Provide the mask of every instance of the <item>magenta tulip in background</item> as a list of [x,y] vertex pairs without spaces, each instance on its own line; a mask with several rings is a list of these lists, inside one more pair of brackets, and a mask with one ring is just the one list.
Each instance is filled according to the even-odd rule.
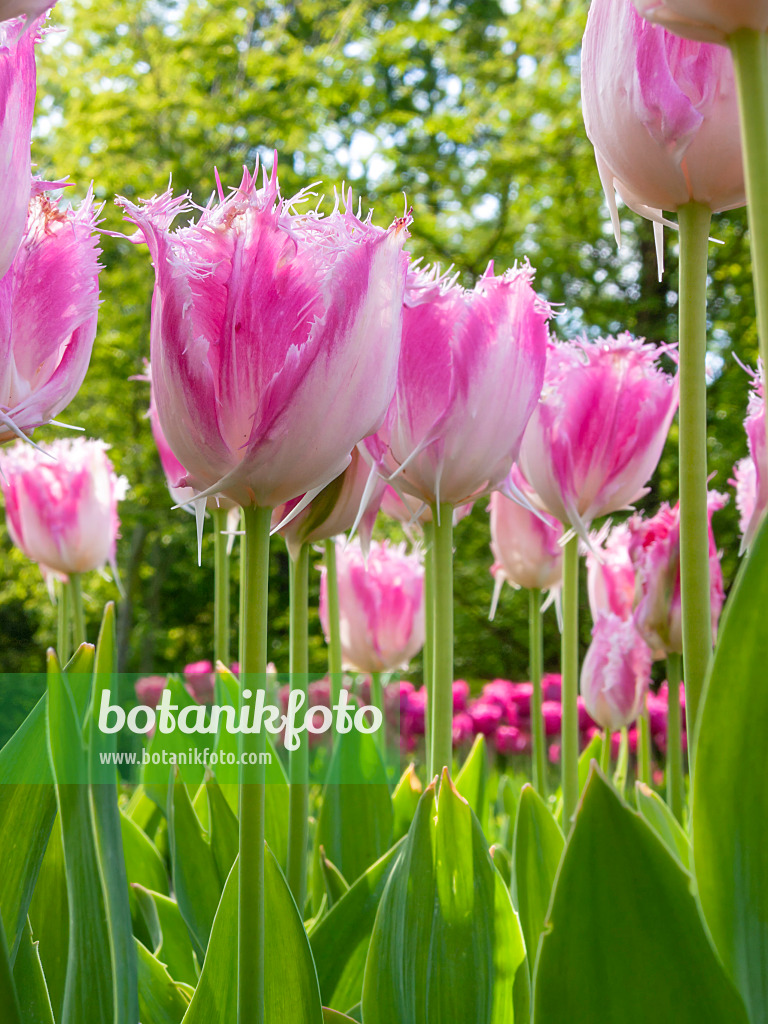
[[547,510],[565,524],[569,524],[585,536],[588,525],[596,518],[627,507],[645,493],[645,486],[659,460],[678,401],[677,379],[661,371],[658,360],[662,350],[626,334],[590,342],[586,340],[556,344],[549,353],[544,390],[522,441],[520,467]]
[[34,183],[23,239],[8,273],[0,282],[0,442],[51,421],[74,398],[87,372],[96,331],[99,300],[98,272],[99,268],[95,229],[99,209],[94,208],[91,191],[77,209],[61,209],[59,202],[40,192],[40,183]]
[[204,493],[222,493],[243,506],[272,507],[330,483],[348,466],[352,447],[380,426],[394,391],[400,343],[403,293],[407,261],[402,249],[408,219],[398,220],[387,232],[353,215],[351,199],[328,216],[291,212],[307,195],[286,202],[280,197],[275,168],[259,190],[256,177],[246,172],[238,189],[205,208],[197,223],[170,231],[173,218],[190,209],[187,196],[174,198],[170,192],[138,205],[118,199],[148,243],[156,274],[151,334],[151,356],[154,396],[163,433],[177,458],[188,472],[184,483]]
[[[637,516],[632,517],[628,524],[631,535],[630,552],[636,573],[638,595],[634,616],[635,625],[650,647],[655,658],[664,658],[670,653],[683,653],[681,608],[680,559],[680,516],[679,503],[672,507],[665,503],[656,515],[648,519]],[[712,530],[711,515],[726,504],[728,497],[712,490],[708,496],[709,530],[709,569],[713,635],[716,635],[719,618],[724,601],[724,592],[720,559]]]
[[599,615],[610,612],[624,619],[631,617],[635,598],[635,571],[630,554],[631,532],[626,524],[621,524],[592,537],[593,544],[586,554],[588,595],[592,618],[595,622]]
[[[342,653],[345,667],[362,672],[381,672],[407,666],[409,662],[422,648],[424,641],[424,568],[418,553],[406,554],[405,545],[373,542],[367,559],[358,541],[336,544]],[[321,571],[320,617],[327,638],[329,634],[326,572],[324,567]]]
[[717,212],[746,204],[742,164],[738,107],[731,54],[725,47],[685,40],[643,20],[630,0],[592,0],[582,49],[582,105],[587,135],[594,146],[599,171],[617,236],[620,232],[614,189],[633,211],[659,221],[661,211],[673,211],[693,200]]
[[100,440],[79,438],[72,440],[57,440],[39,450],[24,442],[18,442],[0,453],[0,485],[5,499],[7,522],[11,538],[27,557],[44,567],[66,575],[100,569],[108,562],[114,567],[116,541],[119,528],[117,504],[124,496],[127,485],[123,477],[118,478],[107,455],[107,446]]
[[580,687],[586,709],[593,720],[603,729],[616,730],[629,725],[637,718],[650,681],[651,653],[647,645],[636,629],[631,619],[624,620],[609,612],[598,617],[592,631],[592,641],[583,661]]
[[[501,577],[514,587],[543,590],[559,585],[562,577],[562,548],[559,543],[563,532],[560,521],[544,513],[537,515],[497,490],[490,497],[491,548],[496,561],[491,571],[497,579]],[[510,480],[529,500],[533,500],[530,486],[517,467],[513,467]]]
[[538,398],[544,376],[550,308],[532,289],[532,271],[526,266],[495,277],[490,267],[472,290],[466,290],[433,270],[409,270],[404,309],[402,350],[395,396],[379,437],[388,450],[383,463],[390,472],[396,471],[399,486],[423,501],[461,505],[502,483],[516,457],[525,426]]
[[736,502],[740,515],[740,530],[742,534],[742,551],[750,547],[764,516],[768,501],[768,453],[766,449],[765,410],[762,381],[758,372],[753,378],[753,385],[750,393],[744,427],[747,437],[749,455],[734,466],[734,478],[731,482],[736,488]]
[[634,0],[635,6],[644,17],[665,27],[679,35],[690,39],[724,43],[729,35],[741,28],[747,28],[762,32],[768,31],[768,0]]

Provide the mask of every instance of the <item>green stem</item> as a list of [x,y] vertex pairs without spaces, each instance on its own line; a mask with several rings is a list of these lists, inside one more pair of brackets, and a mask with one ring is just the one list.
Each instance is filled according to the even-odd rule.
[[[301,733],[299,747],[289,752],[289,826],[287,872],[286,877],[300,913],[303,913],[306,898],[309,797],[308,775],[309,767],[308,735]],[[305,697],[304,710],[308,707],[308,609],[309,545],[301,544],[296,559],[290,558],[290,691],[300,691]]]
[[[261,731],[241,734],[241,759],[255,759],[256,763],[240,764],[238,938],[238,1005],[237,1024],[265,1024],[264,992],[265,988],[264,964],[265,940],[264,904],[264,830],[265,804],[264,735]],[[249,508],[244,510],[245,533],[242,554],[244,565],[243,617],[240,621],[242,658],[241,671],[243,708],[249,707],[249,718],[253,719],[257,688],[263,687],[266,679],[269,560],[269,542],[271,510],[267,508]]]
[[637,746],[637,777],[640,782],[650,786],[651,778],[651,763],[652,759],[650,726],[647,705],[647,697],[644,696],[641,711],[638,717],[637,726],[638,733]]
[[563,584],[562,599],[563,621],[561,666],[562,676],[562,731],[561,762],[563,805],[563,827],[566,835],[579,798],[578,768],[579,748],[578,708],[577,702],[579,665],[578,648],[578,578],[579,574],[578,537],[574,534],[565,545],[563,555]]
[[245,512],[241,510],[241,517],[240,528],[241,532],[240,541],[239,582],[238,610],[240,627],[239,634],[238,659],[242,676],[245,656],[244,645],[245,632],[243,626],[245,619],[246,568]]
[[62,666],[66,665],[71,656],[71,630],[70,607],[70,589],[68,584],[60,581],[58,587],[57,626],[57,652]]
[[434,604],[434,533],[432,521],[423,523],[425,550],[424,603],[425,611],[425,640],[422,657],[423,673],[423,684],[426,689],[427,698],[425,708],[425,756],[427,765],[431,765],[432,731],[432,699],[434,664],[434,625],[435,621]]
[[601,754],[600,766],[603,773],[607,778],[609,777],[611,762],[611,733],[609,729],[605,729],[603,735],[603,740]]
[[628,773],[629,753],[628,731],[626,727],[622,727],[621,733],[620,745],[616,771],[614,777],[614,783],[622,798],[625,794],[627,777]]
[[678,210],[680,237],[679,334],[679,383],[680,387],[679,434],[680,558],[683,650],[687,701],[690,717],[689,743],[693,743],[693,734],[705,678],[712,652],[711,612],[707,496],[706,348],[706,301],[708,238],[711,216],[709,207],[691,202]]
[[82,643],[86,642],[86,631],[82,597],[81,580],[81,575],[78,573],[71,573],[69,579],[69,584],[71,596],[71,606],[74,646],[76,650]]
[[682,822],[685,796],[681,734],[681,711],[679,699],[679,686],[681,678],[681,663],[680,654],[670,653],[667,658],[668,706],[667,731],[666,780],[667,803],[678,821]]
[[378,733],[376,738],[382,758],[386,762],[386,718],[384,700],[384,694],[380,672],[371,672],[371,704],[381,712],[382,718],[382,728]]
[[328,652],[329,670],[331,687],[332,707],[338,703],[343,682],[342,667],[342,654],[340,634],[340,624],[338,582],[335,539],[331,538],[324,541],[326,571],[329,631]]
[[[221,662],[228,667],[230,663],[230,641],[229,637],[230,617],[230,563],[227,547],[226,527],[227,523],[227,510],[217,507],[213,512],[214,534],[214,659],[215,663]],[[217,672],[216,681],[216,703],[223,704],[223,696],[220,679]]]
[[[768,366],[768,190],[765,185],[768,180],[768,39],[764,33],[748,29],[739,29],[728,40],[733,58],[739,101],[743,155],[752,255],[752,265],[757,316],[760,353],[764,369]],[[687,735],[693,734],[693,719]],[[686,670],[686,687],[688,682],[688,674]]]
[[542,709],[542,681],[543,647],[541,601],[541,590],[531,589],[529,593],[529,625],[530,671],[533,688],[531,710],[533,786],[542,797],[546,797],[547,789],[547,757]]
[[434,635],[431,754],[429,773],[431,779],[442,773],[444,766],[452,770],[453,671],[454,638],[453,633],[453,509],[449,503],[432,504],[434,540]]

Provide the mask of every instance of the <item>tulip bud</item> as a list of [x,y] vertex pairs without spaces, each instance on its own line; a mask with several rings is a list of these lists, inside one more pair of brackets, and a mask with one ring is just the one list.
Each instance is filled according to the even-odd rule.
[[592,538],[593,543],[586,556],[589,603],[593,622],[602,614],[610,612],[624,619],[631,617],[635,598],[635,571],[630,555],[631,532],[624,523],[609,530],[605,530]]
[[613,731],[629,725],[637,718],[650,680],[651,652],[631,620],[623,620],[611,612],[599,616],[592,629],[592,640],[582,666],[580,688],[588,714],[603,729]]
[[47,568],[66,575],[100,569],[108,562],[114,567],[116,542],[119,528],[117,502],[124,497],[127,487],[125,477],[118,478],[106,453],[107,447],[102,441],[79,438],[74,440],[57,440],[39,450],[20,441],[0,454],[0,486],[5,498],[8,528],[11,538],[27,557]]
[[[424,644],[424,568],[417,554],[407,555],[403,544],[373,543],[366,559],[358,540],[346,544],[336,543],[342,654],[346,667],[362,672],[380,672],[406,667]],[[321,571],[320,616],[325,635],[329,637],[327,578],[324,566]]]
[[[563,532],[560,524],[555,518],[544,513],[537,515],[499,491],[493,491],[490,500],[491,549],[497,563],[492,570],[496,578],[501,577],[514,587],[543,590],[559,585],[562,577],[562,549],[559,542]],[[531,488],[517,467],[513,467],[510,480],[525,497],[532,499]]]
[[688,39],[720,43],[725,43],[728,37],[743,27],[764,33],[768,30],[768,0],[634,0],[635,6],[644,18]]

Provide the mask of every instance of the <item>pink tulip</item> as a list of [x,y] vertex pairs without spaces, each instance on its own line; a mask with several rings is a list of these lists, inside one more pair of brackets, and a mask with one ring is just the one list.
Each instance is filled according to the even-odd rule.
[[166,686],[168,681],[166,676],[149,676],[138,679],[134,685],[136,697],[139,703],[155,708],[160,700],[162,693]]
[[18,18],[26,15],[26,25],[29,26],[34,20],[54,6],[55,0],[0,0],[0,22]]
[[[430,506],[420,499],[403,492],[398,493],[392,485],[386,485],[382,496],[381,509],[382,513],[408,526],[417,523],[421,525],[432,522],[432,514]],[[473,502],[469,502],[453,509],[453,522],[454,526],[472,512]]]
[[584,660],[581,673],[581,692],[590,717],[604,729],[617,730],[632,723],[638,716],[650,680],[651,658],[650,650],[635,628],[633,620],[623,620],[610,612],[598,617],[592,631],[592,641]]
[[542,704],[542,717],[544,722],[545,734],[548,736],[559,735],[561,730],[562,718],[562,707],[560,701],[544,701]]
[[409,272],[405,300],[402,347],[396,394],[379,437],[388,449],[384,467],[397,473],[398,486],[425,502],[447,502],[455,507],[495,488],[507,475],[518,452],[523,431],[537,401],[543,380],[550,308],[531,288],[532,272],[528,266],[495,277],[491,266],[471,292],[432,271],[413,269]]
[[589,604],[593,621],[602,613],[611,612],[624,619],[631,617],[635,598],[635,571],[630,554],[631,532],[624,523],[604,531],[593,537],[593,544],[586,557]]
[[117,503],[126,493],[126,480],[117,477],[106,453],[107,447],[102,441],[80,438],[73,440],[58,440],[39,449],[19,441],[0,455],[0,483],[5,499],[8,527],[11,538],[27,557],[54,571],[68,575],[102,568],[108,562],[114,567],[116,541],[119,528]]
[[465,712],[460,712],[454,716],[452,722],[453,744],[455,748],[469,742],[474,734],[473,723],[472,718]]
[[474,733],[489,736],[493,734],[504,718],[504,711],[496,702],[488,702],[481,698],[469,706],[468,713],[472,720]]
[[[350,463],[340,476],[330,483],[300,512],[280,529],[294,558],[303,543],[311,544],[337,536],[351,530],[359,518],[358,529],[364,551],[369,547],[375,521],[386,484],[365,460],[356,447],[352,452]],[[278,507],[273,514],[273,522],[278,526],[301,501],[297,498]]]
[[75,397],[87,371],[97,325],[99,252],[94,231],[99,210],[94,208],[91,191],[77,210],[59,208],[58,202],[40,192],[40,183],[33,184],[24,235],[11,267],[0,283],[0,443],[52,420]]
[[750,547],[758,530],[768,506],[768,454],[766,448],[765,408],[762,379],[759,373],[753,376],[753,387],[749,397],[747,414],[744,424],[750,455],[734,466],[734,478],[731,482],[736,488],[736,502],[740,515],[740,530],[742,534],[742,551]]
[[531,735],[513,726],[500,725],[494,736],[495,745],[499,754],[506,755],[511,755],[522,754],[529,752],[531,748]]
[[738,107],[731,54],[724,48],[683,39],[642,19],[630,0],[592,0],[582,49],[582,104],[587,135],[594,146],[599,171],[618,239],[620,229],[614,189],[632,210],[659,222],[663,211],[674,211],[693,200],[717,211],[745,205],[746,199],[742,165]]
[[262,189],[246,170],[238,190],[205,208],[197,223],[170,231],[174,217],[190,209],[187,196],[174,198],[170,192],[138,205],[118,199],[148,243],[156,274],[151,335],[153,385],[159,420],[170,447],[188,473],[183,483],[205,494],[223,493],[242,506],[275,507],[306,492],[318,491],[344,472],[355,444],[380,427],[395,387],[401,332],[402,301],[407,260],[403,252],[408,217],[384,231],[353,215],[350,194],[343,210],[338,207],[328,216],[291,211],[310,197],[303,192],[288,202],[280,197],[275,166],[269,180],[265,172]]
[[[544,513],[537,515],[499,491],[494,491],[490,498],[491,549],[496,560],[492,571],[497,580],[502,579],[514,587],[543,590],[560,585],[562,577],[562,548],[559,543],[563,532],[561,525],[555,518]],[[529,499],[533,500],[530,487],[518,468],[514,466],[509,481]]]
[[[636,573],[639,598],[634,613],[634,624],[652,650],[655,658],[662,658],[671,653],[682,653],[681,585],[680,580],[680,516],[679,503],[672,508],[665,503],[654,517],[647,519],[637,516],[632,517],[628,525],[632,536],[630,552]],[[712,628],[715,636],[724,598],[724,593],[720,559],[713,535],[711,521],[712,514],[724,506],[728,500],[726,496],[713,491],[708,496],[709,530],[709,546]]]
[[[406,666],[422,648],[424,641],[424,569],[418,554],[406,554],[405,546],[374,542],[366,558],[358,540],[346,544],[336,543],[342,653],[346,667],[362,672],[380,672]],[[327,639],[329,632],[326,570],[321,568],[320,617]]]
[[555,344],[548,357],[546,380],[542,396],[526,431],[521,450],[521,468],[548,512],[584,535],[593,519],[627,507],[646,492],[645,485],[658,463],[678,401],[677,379],[664,373],[657,364],[661,350],[625,333],[615,338]]
[[214,702],[215,680],[214,666],[210,660],[202,660],[185,666],[183,673],[187,692],[199,703],[209,704]]
[[689,39],[724,43],[730,35],[742,27],[765,33],[768,29],[768,0],[634,0],[635,6],[643,17],[666,28],[679,35]]

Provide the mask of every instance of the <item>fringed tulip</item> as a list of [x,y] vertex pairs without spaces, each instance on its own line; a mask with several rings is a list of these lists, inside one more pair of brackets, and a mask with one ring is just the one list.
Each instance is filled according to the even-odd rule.
[[763,33],[768,32],[768,0],[634,0],[636,8],[643,17],[666,28],[675,33],[688,39],[725,43],[728,37],[740,29],[747,28]]
[[663,372],[657,363],[662,350],[624,333],[616,338],[555,344],[548,358],[546,379],[541,398],[526,431],[521,450],[520,466],[547,511],[585,536],[588,525],[597,517],[625,508],[646,493],[645,486],[659,460],[678,401],[677,379]]
[[[494,491],[490,498],[490,514],[491,548],[496,561],[492,571],[497,581],[501,578],[512,586],[540,590],[558,586],[562,577],[562,548],[559,542],[563,533],[561,525],[555,518],[544,513],[538,515],[498,491]],[[529,496],[531,488],[515,466],[510,479],[525,497]]]
[[732,483],[736,488],[736,501],[740,516],[740,530],[742,534],[742,551],[750,548],[768,506],[768,454],[766,447],[765,407],[761,377],[759,373],[753,377],[753,387],[750,394],[744,426],[747,437],[749,456],[738,463],[734,468],[734,479]]
[[[634,615],[635,625],[650,647],[655,658],[663,658],[670,654],[683,654],[680,566],[680,512],[679,503],[672,508],[665,503],[657,514],[648,520],[638,516],[632,517],[628,524],[631,535],[630,553],[636,572],[638,597]],[[709,530],[709,566],[712,631],[715,635],[724,600],[723,581],[719,555],[712,530],[711,516],[726,504],[728,497],[713,491],[708,496]]]
[[58,202],[39,192],[37,183],[33,188],[24,235],[10,269],[0,284],[0,443],[51,421],[75,396],[86,374],[96,332],[99,298],[98,275],[99,269],[95,230],[99,210],[94,208],[91,191],[77,209],[60,209]]
[[117,502],[124,497],[127,485],[125,479],[117,476],[106,453],[107,447],[102,441],[80,438],[73,440],[58,440],[39,449],[19,441],[0,455],[0,483],[5,499],[8,528],[11,538],[27,557],[47,568],[68,576],[102,568],[108,562],[115,570],[115,550],[119,527]]
[[[363,672],[383,672],[406,666],[424,644],[424,569],[418,554],[406,554],[405,546],[373,543],[367,557],[356,540],[345,545],[336,542],[342,652],[345,665],[351,669]],[[329,632],[326,571],[322,568],[320,597],[320,618],[327,638]]]
[[592,632],[592,641],[584,660],[581,673],[581,693],[590,716],[604,730],[614,731],[631,724],[638,716],[650,680],[651,658],[650,650],[630,619],[625,621],[610,612],[598,617]]
[[355,444],[379,428],[394,391],[400,342],[403,292],[407,260],[402,250],[408,218],[400,219],[387,232],[354,215],[349,197],[329,215],[291,212],[310,196],[301,193],[288,202],[280,196],[275,168],[259,190],[256,177],[246,171],[239,188],[206,207],[197,223],[170,231],[174,218],[191,208],[187,196],[174,198],[170,192],[138,205],[118,199],[148,243],[156,274],[151,333],[151,356],[154,395],[161,427],[174,454],[188,472],[183,482],[205,495],[222,493],[244,507],[273,508],[306,492],[318,491],[344,472]]
[[620,231],[614,191],[636,212],[660,223],[662,211],[674,211],[694,200],[715,212],[741,206],[746,203],[736,89],[731,54],[720,46],[684,40],[642,19],[630,0],[592,0],[582,49],[582,104],[587,135],[594,146],[599,171],[617,237]]
[[593,542],[586,555],[588,592],[591,614],[594,622],[601,614],[610,612],[624,619],[631,617],[635,598],[635,571],[630,554],[631,532],[624,523],[609,530],[604,530],[592,538]]
[[0,22],[25,16],[27,20],[27,25],[54,6],[56,0],[0,0]]
[[399,487],[425,502],[458,506],[498,486],[507,475],[518,452],[522,435],[539,395],[544,377],[550,308],[532,289],[532,271],[527,265],[495,277],[492,265],[472,290],[466,290],[435,270],[411,269],[405,295],[402,348],[396,394],[380,436],[387,448],[385,467],[396,474]]

